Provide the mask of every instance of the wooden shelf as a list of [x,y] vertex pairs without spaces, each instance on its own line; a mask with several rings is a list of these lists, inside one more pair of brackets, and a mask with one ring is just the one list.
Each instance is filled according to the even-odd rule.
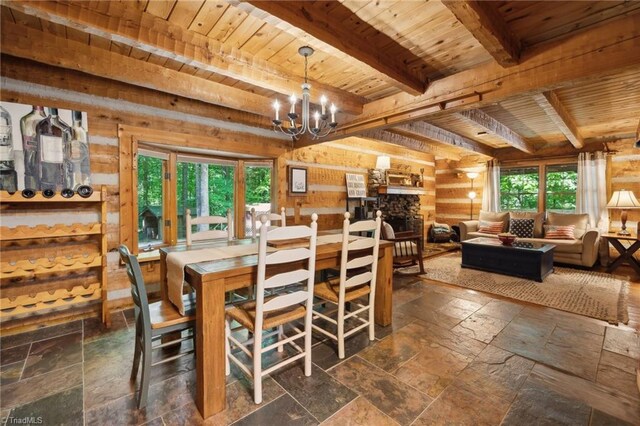
[[[32,198],[24,198],[20,192],[10,194],[6,191],[0,191],[0,200],[4,214],[25,215],[45,208],[41,203],[55,203],[56,210],[68,207],[68,214],[74,214],[79,208],[95,210],[99,213],[100,221],[91,223],[55,224],[57,214],[51,214],[53,224],[40,224],[35,226],[23,225],[12,227],[0,226],[0,242],[48,239],[42,247],[32,249],[22,258],[15,261],[0,263],[0,281],[29,278],[35,280],[19,282],[20,294],[12,298],[0,298],[0,319],[5,320],[42,318],[46,321],[46,314],[67,309],[82,309],[89,304],[100,303],[102,321],[109,327],[110,321],[107,300],[107,272],[106,265],[107,243],[107,222],[106,187],[103,186],[89,197],[83,198],[76,194],[70,198],[64,198],[59,193],[50,198],[45,198],[40,191]],[[99,267],[98,282],[74,286],[70,290],[62,284],[58,288],[48,291],[29,291],[43,282],[56,282],[60,277],[49,277],[53,274],[86,270]],[[99,250],[88,249],[88,254],[71,256],[45,257],[48,251],[57,247],[68,237],[77,236],[99,236]]]
[[6,191],[0,191],[0,203],[62,203],[60,202],[69,203],[83,202],[81,203],[97,202],[101,201],[101,191],[94,191],[91,196],[84,198],[76,194],[70,198],[64,198],[57,192],[53,197],[49,198],[44,197],[41,192],[36,192],[35,196],[31,198],[24,198],[21,193],[18,191],[12,194]]
[[382,185],[378,187],[378,194],[385,194],[408,195],[426,195],[426,190],[422,188],[417,187],[405,186],[382,186]]
[[52,238],[73,236],[92,235],[102,234],[102,223],[92,223],[90,224],[77,224],[65,225],[59,224],[51,226],[43,225],[32,226],[34,227],[24,225],[13,228],[4,226],[0,227],[0,241],[20,240],[29,239]]
[[87,256],[59,257],[53,259],[45,258],[40,258],[33,260],[22,260],[14,263],[6,262],[0,263],[0,279],[5,279],[31,277],[58,272],[64,272],[100,266],[102,266],[102,255],[99,253]]
[[0,310],[4,310],[13,309],[20,306],[28,306],[40,303],[49,303],[59,299],[66,299],[73,298],[77,296],[86,296],[95,294],[96,291],[100,289],[100,283],[96,282],[87,286],[76,286],[69,290],[63,288],[55,290],[51,292],[46,291],[37,293],[34,295],[23,295],[12,298],[4,298],[0,299]]

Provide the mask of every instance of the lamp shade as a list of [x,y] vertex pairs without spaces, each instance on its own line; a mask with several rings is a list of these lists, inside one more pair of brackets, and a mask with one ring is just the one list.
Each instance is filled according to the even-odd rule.
[[479,173],[475,172],[467,172],[466,174],[469,179],[474,179],[478,177],[479,175]]
[[640,208],[640,203],[636,198],[633,192],[629,190],[621,190],[619,191],[614,191],[614,192],[608,204],[607,203],[607,207],[612,208],[622,208],[626,209],[631,208]]
[[376,165],[376,169],[385,170],[387,170],[391,168],[390,163],[390,158],[391,157],[387,156],[382,155],[384,156],[378,156],[377,158]]

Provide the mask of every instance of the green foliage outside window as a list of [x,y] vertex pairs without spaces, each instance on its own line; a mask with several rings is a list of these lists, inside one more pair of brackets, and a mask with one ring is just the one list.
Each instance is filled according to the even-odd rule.
[[500,206],[502,211],[538,211],[538,205],[539,180],[538,171],[538,167],[533,168],[505,169],[501,171],[500,182]]
[[270,203],[271,199],[271,167],[259,166],[247,166],[245,170],[246,188],[245,200],[247,205],[263,203]]
[[513,168],[505,168],[501,170],[500,183],[500,205],[502,211],[538,211],[539,190],[543,190],[545,197],[545,207],[546,211],[565,212],[575,212],[576,204],[577,174],[577,164],[549,165],[544,169],[546,173],[546,188],[539,188],[539,167]]
[[546,211],[564,212],[568,213],[575,212],[576,206],[577,174],[577,164],[571,164],[569,165],[555,165],[547,167],[546,182]]

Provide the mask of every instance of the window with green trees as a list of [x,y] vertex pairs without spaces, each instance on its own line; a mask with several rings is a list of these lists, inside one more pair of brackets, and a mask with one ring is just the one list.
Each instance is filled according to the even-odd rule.
[[[577,173],[577,163],[559,164],[525,167],[501,168],[500,181],[500,205],[502,211],[534,211],[575,212],[576,205]],[[539,206],[539,200],[543,200],[544,206]]]
[[547,211],[561,212],[568,213],[575,212],[576,206],[576,194],[578,174],[577,173],[577,164],[563,164],[559,165],[551,165],[546,167],[546,183],[545,202]]
[[177,170],[177,194],[178,240],[185,240],[186,210],[189,209],[192,217],[203,216],[226,216],[229,208],[233,215],[234,207],[234,197],[235,163],[224,161],[209,161],[205,159],[185,158],[178,155]]
[[538,167],[529,167],[527,168],[501,168],[500,181],[500,206],[502,211],[538,211],[539,173]]
[[164,171],[166,166],[167,156],[160,153],[141,151],[138,156],[137,170],[138,170],[137,192],[138,198],[138,242],[139,246],[146,246],[155,245],[163,242],[163,228],[162,224],[164,209],[164,183],[163,179]]
[[[246,213],[253,207],[259,212],[267,212],[271,210],[272,178],[273,164],[271,160],[260,160],[246,161],[235,159],[216,158],[200,155],[165,151],[146,146],[138,149],[137,162],[137,179],[138,247],[147,251],[153,250],[160,245],[185,239],[186,210],[189,209],[192,217],[208,215],[225,216],[229,208],[234,219],[241,217],[234,214],[237,209],[244,213],[245,235],[251,235],[246,231],[251,229],[250,214]],[[246,187],[240,189],[236,184],[238,167],[244,167]],[[235,191],[244,190],[245,205],[237,206],[237,201],[242,198]],[[240,222],[235,231],[237,235],[242,228]]]

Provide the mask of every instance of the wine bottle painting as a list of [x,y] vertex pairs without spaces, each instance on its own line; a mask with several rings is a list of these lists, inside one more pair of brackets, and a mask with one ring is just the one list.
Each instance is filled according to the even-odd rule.
[[12,192],[25,190],[40,191],[46,190],[60,193],[63,189],[68,194],[72,191],[76,192],[81,187],[91,186],[91,181],[87,114],[85,112],[60,109],[44,105],[27,105],[0,101],[0,189]]

